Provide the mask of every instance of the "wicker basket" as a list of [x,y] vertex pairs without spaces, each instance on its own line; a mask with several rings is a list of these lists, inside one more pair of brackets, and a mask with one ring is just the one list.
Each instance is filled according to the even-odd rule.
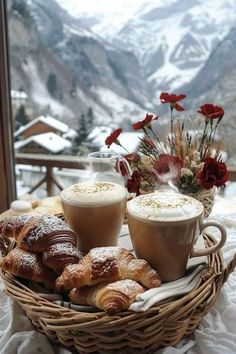
[[203,204],[204,208],[204,217],[206,218],[211,214],[214,204],[215,197],[216,193],[216,187],[214,187],[209,190],[204,189],[196,193],[188,193],[187,195],[194,198],[198,200]]
[[[85,353],[120,353],[152,353],[160,347],[176,344],[180,339],[191,334],[195,329],[202,318],[215,301],[224,283],[236,265],[236,254],[228,266],[224,268],[221,252],[209,256],[209,267],[203,275],[194,289],[185,296],[172,298],[142,313],[137,313],[126,311],[112,317],[101,311],[92,313],[80,312],[57,305],[43,298],[21,283],[19,279],[6,272],[2,272],[2,277],[5,283],[6,293],[18,302],[37,329],[45,334],[51,341],[59,342],[74,352]],[[216,243],[210,235],[205,235],[205,242],[208,247]],[[4,253],[6,245],[0,242],[0,248]]]

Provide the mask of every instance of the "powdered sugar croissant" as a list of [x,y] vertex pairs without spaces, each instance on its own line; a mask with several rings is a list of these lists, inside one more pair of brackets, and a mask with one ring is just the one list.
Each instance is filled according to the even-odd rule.
[[69,297],[72,303],[83,305],[88,304],[99,308],[105,311],[110,314],[115,314],[124,310],[128,308],[130,304],[134,301],[137,295],[145,291],[145,288],[135,281],[127,279],[121,280],[111,283],[107,284],[101,284],[90,287],[85,287],[80,289],[76,288],[72,289],[69,294]]
[[0,221],[0,234],[6,237],[12,237],[16,239],[17,239],[22,229],[34,218],[36,218],[36,216],[30,215],[24,215],[20,216],[15,216],[7,217]]
[[75,288],[80,288],[84,286],[89,286],[101,283],[114,281],[124,279],[131,279],[137,281],[149,289],[160,286],[161,283],[160,278],[156,271],[144,260],[136,259],[132,253],[123,248],[117,247],[100,247],[92,249],[78,264],[69,265],[65,268],[61,276],[57,279],[56,284],[57,290],[60,291]]
[[40,255],[23,250],[16,247],[9,252],[6,257],[2,258],[0,261],[0,266],[3,270],[7,271],[16,276],[22,277],[22,278],[35,281],[40,283],[44,283],[45,287],[52,290],[55,286],[56,275],[48,268],[43,264],[42,260]]
[[3,236],[10,237],[14,237],[19,248],[32,252],[43,253],[43,262],[55,272],[60,275],[66,264],[76,263],[80,260],[81,256],[76,247],[77,239],[75,234],[63,220],[51,214],[37,214],[35,215],[16,216],[5,218],[0,224],[0,232]]
[[78,249],[71,244],[67,242],[63,242],[65,243],[57,243],[50,246],[49,246],[47,250],[43,252],[43,257],[42,255],[43,262],[45,265],[54,270],[55,273],[60,274],[61,274],[66,265],[72,264],[76,264],[80,260],[82,256]]
[[46,214],[39,217],[38,216],[31,218],[27,224],[23,228],[18,236],[16,240],[19,247],[34,252],[42,252],[47,250],[49,246],[58,243],[68,242],[76,246],[76,236],[74,233],[64,221],[57,217],[49,214]]

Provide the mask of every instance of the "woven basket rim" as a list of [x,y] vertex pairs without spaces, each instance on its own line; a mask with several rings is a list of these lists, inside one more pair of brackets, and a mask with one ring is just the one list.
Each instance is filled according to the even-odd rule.
[[[37,298],[41,301],[49,306],[51,306],[64,309],[66,308],[62,306],[54,303],[42,297],[22,283],[21,282],[17,277],[7,272],[1,270],[1,273],[4,280],[7,284],[12,283],[12,285],[16,285],[19,290],[20,293],[24,293],[28,295],[29,297],[32,296]],[[209,233],[205,233],[204,238],[211,241],[214,245],[215,244],[215,240],[214,239]],[[222,268],[223,270],[223,261],[222,252],[220,251],[219,250],[218,255],[219,257],[221,262]],[[160,306],[158,305],[159,306],[154,306],[145,312],[145,314],[149,312],[153,312],[153,309],[158,308],[158,310]],[[67,308],[66,309],[72,312],[80,313],[81,312],[73,309]],[[130,313],[134,314],[135,313],[130,311],[126,311],[122,313]],[[113,318],[111,317],[117,318],[117,315],[113,316],[109,315],[109,318]],[[98,309],[98,313],[100,313],[104,311]],[[199,285],[197,285],[191,292],[195,290]],[[89,313],[88,311],[88,318],[91,314],[90,311]],[[215,257],[212,255],[210,255],[210,258]],[[104,313],[104,315],[108,315],[105,312]],[[209,266],[211,262],[210,260],[209,264]],[[173,300],[173,302],[175,301],[177,300]]]
[[205,197],[209,197],[210,196],[215,195],[215,194],[217,190],[217,189],[214,185],[212,188],[208,189],[202,189],[196,192],[192,192],[186,193],[186,195],[191,196],[195,196],[195,197],[199,195],[201,195]]

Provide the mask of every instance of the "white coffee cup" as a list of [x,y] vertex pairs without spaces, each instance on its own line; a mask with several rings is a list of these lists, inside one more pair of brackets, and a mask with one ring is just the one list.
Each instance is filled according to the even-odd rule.
[[66,220],[72,229],[76,234],[78,238],[78,248],[82,253],[86,253],[91,249],[95,247],[110,246],[116,246],[118,242],[118,236],[122,226],[126,208],[127,190],[121,185],[109,182],[85,182],[83,183],[79,183],[65,189],[61,193],[61,200]]
[[[128,225],[132,243],[137,257],[145,259],[157,270],[163,282],[176,280],[184,275],[189,257],[208,255],[217,251],[223,246],[226,240],[226,229],[221,223],[215,220],[211,220],[203,221],[203,215],[204,209],[202,203],[195,199],[178,193],[167,191],[161,191],[143,195],[141,195],[128,202]],[[210,225],[220,230],[221,240],[213,247],[200,250],[196,250],[194,247],[195,242],[204,229]]]

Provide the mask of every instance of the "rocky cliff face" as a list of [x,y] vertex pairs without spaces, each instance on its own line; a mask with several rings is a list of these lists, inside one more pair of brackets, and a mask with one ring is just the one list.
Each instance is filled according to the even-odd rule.
[[[232,139],[225,139],[231,149],[234,134],[235,108],[235,87],[236,71],[235,67],[236,33],[234,27],[236,16],[236,2],[232,0],[223,1],[219,0],[166,0],[155,2],[148,0],[137,10],[134,16],[116,26],[112,25],[112,19],[102,16],[85,15],[79,18],[70,15],[57,4],[61,1],[47,0],[9,0],[9,30],[10,40],[12,89],[24,89],[29,96],[35,114],[49,113],[60,118],[76,128],[80,114],[92,106],[97,124],[110,125],[112,122],[115,126],[124,125],[124,121],[141,119],[147,111],[160,113],[167,108],[162,105],[157,108],[159,92],[164,91],[186,92],[185,107],[195,109],[201,104],[207,101],[224,106],[226,113],[221,135],[231,134]],[[164,118],[159,122],[165,122]]]
[[195,107],[204,102],[213,102],[225,108],[225,115],[220,128],[220,134],[223,138],[222,142],[229,153],[229,156],[234,158],[234,164],[236,160],[236,127],[235,123],[236,117],[236,93],[235,89],[236,75],[236,28],[233,28],[225,38],[219,43],[195,78],[189,84],[182,87],[180,91],[188,92],[188,99],[186,102],[188,107]]
[[[148,83],[143,79],[139,64],[134,54],[118,48],[108,43],[91,32],[81,27],[80,21],[72,18],[52,0],[45,2],[41,0],[11,0],[9,4],[9,28],[11,63],[11,69],[12,89],[23,89],[28,95],[36,113],[48,112],[68,121],[73,126],[77,126],[77,120],[81,113],[92,107],[96,118],[98,122],[110,121],[116,117],[117,121],[139,114],[143,115],[147,109],[146,102],[149,102],[150,94]],[[110,99],[105,98],[104,93],[108,95]]]
[[90,21],[90,28],[101,36],[117,46],[123,48],[129,48],[137,57],[148,82],[150,82],[157,95],[161,91],[174,91],[184,84],[190,82],[202,68],[212,52],[220,42],[228,33],[231,27],[234,26],[236,18],[236,2],[232,0],[223,1],[219,0],[162,0],[156,1],[146,0],[129,19],[114,27],[109,18],[100,16],[100,21],[94,24]]

